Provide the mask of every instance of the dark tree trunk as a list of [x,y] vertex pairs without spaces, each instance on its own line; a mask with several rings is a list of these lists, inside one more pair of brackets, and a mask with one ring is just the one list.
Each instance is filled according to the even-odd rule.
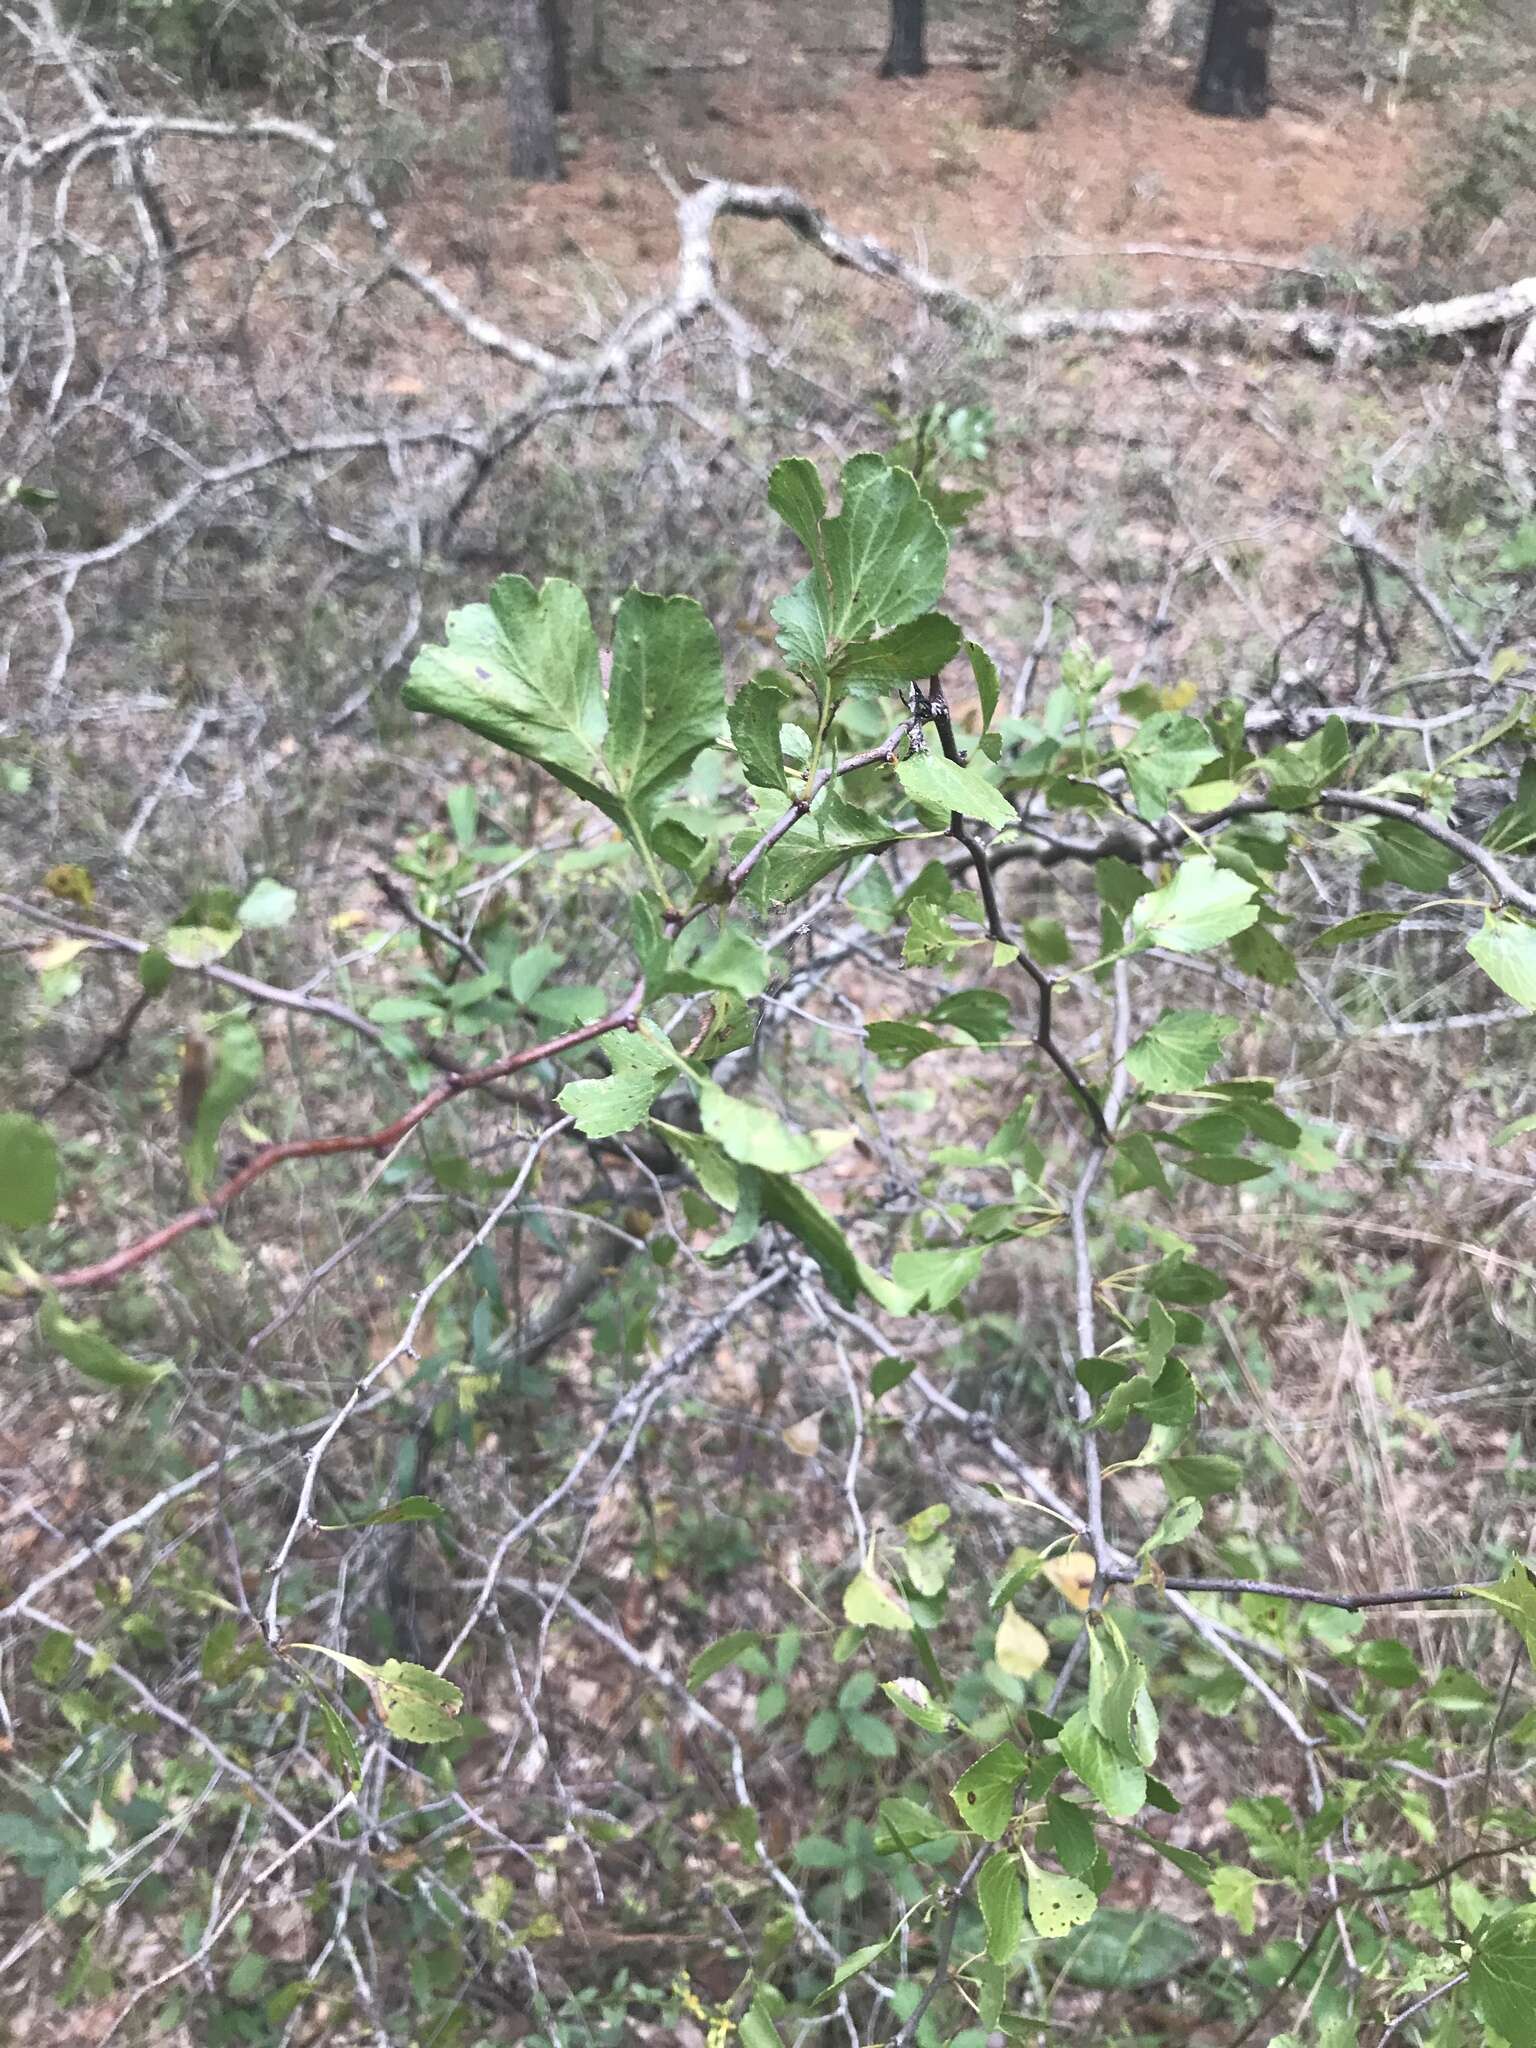
[[1260,118],[1269,108],[1268,52],[1275,11],[1270,0],[1212,0],[1207,35],[1193,102],[1198,110],[1211,115],[1240,118]]
[[551,54],[550,87],[552,108],[556,115],[569,114],[572,109],[572,92],[570,62],[570,36],[561,0],[542,0]]
[[926,0],[891,0],[891,24],[889,45],[879,71],[882,77],[913,77],[923,75],[928,69],[924,46]]
[[509,168],[513,178],[549,183],[561,177],[553,91],[555,71],[549,0],[502,0],[509,146]]

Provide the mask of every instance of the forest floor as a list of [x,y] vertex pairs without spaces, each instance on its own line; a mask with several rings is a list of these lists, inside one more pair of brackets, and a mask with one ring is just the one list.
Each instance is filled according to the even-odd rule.
[[[868,235],[987,296],[1005,296],[1055,278],[1055,296],[1087,304],[1251,291],[1287,266],[1343,268],[1400,245],[1423,218],[1425,169],[1440,125],[1435,110],[1415,103],[1391,113],[1347,95],[1303,113],[1280,108],[1261,124],[1210,120],[1187,106],[1187,78],[1168,67],[1145,75],[1086,74],[1068,82],[1031,133],[993,123],[997,80],[963,69],[938,70],[917,83],[881,82],[849,63],[817,73],[814,92],[796,92],[804,60],[779,74],[766,54],[746,68],[600,93],[575,113],[565,183],[522,188],[497,176],[498,101],[458,97],[430,178],[420,180],[403,213],[408,230],[461,288],[516,277],[525,307],[560,322],[562,277],[584,269],[592,292],[642,292],[659,286],[674,256],[674,202],[657,171],[794,185],[843,229]],[[1274,266],[1209,263],[1138,247],[1148,243],[1265,259]]]

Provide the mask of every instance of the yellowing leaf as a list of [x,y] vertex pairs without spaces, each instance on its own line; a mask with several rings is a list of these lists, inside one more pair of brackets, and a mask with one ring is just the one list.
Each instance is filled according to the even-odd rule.
[[781,1431],[782,1442],[794,1455],[805,1458],[813,1457],[819,1449],[823,1410],[817,1409]]
[[298,1643],[292,1649],[308,1649],[328,1658],[360,1679],[367,1688],[379,1718],[391,1732],[408,1741],[427,1744],[449,1741],[458,1733],[456,1724],[463,1707],[463,1694],[454,1683],[419,1665],[391,1658],[378,1666],[318,1644]]
[[897,1594],[866,1567],[859,1571],[845,1589],[842,1602],[845,1618],[852,1626],[880,1628],[908,1634],[912,1626],[910,1613]]
[[1010,1606],[1005,1611],[998,1627],[994,1656],[999,1667],[1008,1674],[1023,1679],[1032,1678],[1046,1665],[1049,1655],[1049,1646],[1042,1632]]
[[63,901],[71,902],[88,911],[94,906],[94,889],[92,881],[86,870],[77,864],[63,864],[48,869],[43,878],[43,887],[51,895]]
[[30,967],[40,975],[67,966],[81,954],[89,949],[89,941],[60,936],[27,956]]
[[1092,1917],[1098,1903],[1096,1894],[1077,1879],[1045,1870],[1025,1854],[1023,1858],[1026,1874],[1029,1914],[1037,1934],[1046,1939],[1060,1938]]
[[1073,1608],[1080,1612],[1087,1612],[1096,1573],[1093,1559],[1087,1553],[1075,1550],[1045,1561],[1041,1567],[1041,1573]]

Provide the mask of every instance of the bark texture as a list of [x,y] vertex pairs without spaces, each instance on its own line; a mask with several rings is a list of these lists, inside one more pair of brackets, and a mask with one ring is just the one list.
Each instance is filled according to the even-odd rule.
[[1219,117],[1259,119],[1267,112],[1270,102],[1268,71],[1269,48],[1275,10],[1270,0],[1212,0],[1205,45],[1192,103],[1199,111]]
[[554,102],[555,64],[550,0],[502,0],[502,36],[505,58],[509,167],[512,177],[533,182],[556,182],[561,176]]
[[879,71],[882,77],[913,77],[925,74],[928,68],[925,50],[926,0],[891,0],[889,45]]

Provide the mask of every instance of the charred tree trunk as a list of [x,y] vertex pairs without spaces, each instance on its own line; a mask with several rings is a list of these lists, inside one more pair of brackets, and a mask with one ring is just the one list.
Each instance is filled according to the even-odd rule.
[[553,182],[561,177],[554,99],[554,57],[549,0],[501,0],[505,60],[510,172],[514,178],[537,182]]
[[556,115],[569,114],[572,109],[572,92],[570,62],[570,36],[561,0],[542,0],[551,54],[550,75],[550,91],[552,108]]
[[928,68],[925,51],[925,22],[926,0],[891,0],[889,45],[879,71],[882,77],[914,77],[924,75]]
[[1205,113],[1221,117],[1260,118],[1269,108],[1268,54],[1275,10],[1270,0],[1212,0],[1204,51],[1197,83],[1192,97],[1195,108]]

